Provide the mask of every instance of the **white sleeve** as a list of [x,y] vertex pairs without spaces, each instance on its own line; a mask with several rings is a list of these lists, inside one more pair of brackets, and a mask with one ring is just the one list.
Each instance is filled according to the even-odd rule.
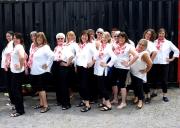
[[108,49],[108,53],[111,58],[111,59],[108,63],[107,65],[110,67],[112,67],[114,64],[117,58],[113,51],[112,52],[112,47],[109,47]]
[[47,58],[48,58],[46,63],[48,66],[52,64],[54,59],[54,53],[47,44],[47,48],[46,46],[44,50],[46,51],[46,54]]
[[170,49],[174,52],[173,57],[177,57],[178,59],[179,55],[179,50],[170,40]]

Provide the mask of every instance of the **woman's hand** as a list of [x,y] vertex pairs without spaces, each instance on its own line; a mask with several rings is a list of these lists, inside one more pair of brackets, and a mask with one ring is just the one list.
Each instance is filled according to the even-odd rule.
[[48,67],[48,65],[47,64],[43,64],[42,67],[42,69],[46,70]]
[[120,63],[126,67],[129,67],[129,61],[124,61]]
[[14,66],[16,70],[21,70],[22,68],[23,67],[19,65],[21,64],[15,64]]
[[104,62],[100,62],[100,66],[104,67],[108,67],[108,65]]

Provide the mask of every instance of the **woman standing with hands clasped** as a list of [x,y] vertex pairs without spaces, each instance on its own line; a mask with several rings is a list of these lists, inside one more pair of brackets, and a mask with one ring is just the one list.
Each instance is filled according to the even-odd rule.
[[56,93],[57,101],[59,105],[62,105],[62,110],[66,110],[70,108],[71,106],[70,101],[69,86],[70,82],[69,81],[72,65],[72,61],[74,57],[74,53],[73,55],[72,51],[68,45],[64,42],[65,38],[65,35],[62,33],[58,33],[56,36],[57,41],[57,45],[54,50],[54,52],[55,56],[54,61],[56,64],[56,69],[53,70],[56,70],[56,74],[54,74],[57,82],[56,85],[57,88]]
[[140,109],[143,107],[143,101],[144,97],[143,90],[143,83],[147,81],[147,72],[151,69],[152,65],[152,62],[150,58],[149,54],[146,50],[148,43],[148,41],[144,39],[141,39],[138,44],[136,48],[136,50],[138,53],[139,58],[132,64],[130,69],[131,75],[132,83],[134,90],[135,98],[135,102],[133,103],[137,103],[137,108]]
[[54,57],[54,53],[53,52],[50,48],[48,44],[47,40],[44,33],[42,32],[38,32],[36,37],[37,47],[36,52],[35,50],[33,54],[32,52],[32,64],[30,69],[31,79],[31,83],[33,87],[33,89],[39,93],[40,102],[39,105],[38,105],[34,107],[35,109],[42,108],[40,112],[43,113],[47,112],[50,109],[48,105],[47,100],[46,91],[50,73],[50,71],[53,61]]

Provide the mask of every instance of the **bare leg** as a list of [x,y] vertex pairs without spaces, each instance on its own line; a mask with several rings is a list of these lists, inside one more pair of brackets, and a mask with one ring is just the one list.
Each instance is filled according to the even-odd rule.
[[120,105],[116,107],[119,109],[121,109],[127,106],[126,102],[126,98],[127,94],[126,88],[121,88],[122,101]]
[[113,100],[110,102],[113,104],[117,104],[118,102],[118,87],[117,86],[113,86],[112,88],[113,94]]

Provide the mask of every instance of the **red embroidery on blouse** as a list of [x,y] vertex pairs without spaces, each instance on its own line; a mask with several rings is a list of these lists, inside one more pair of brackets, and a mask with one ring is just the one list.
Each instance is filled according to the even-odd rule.
[[116,55],[123,54],[126,48],[126,46],[124,44],[123,46],[117,45],[118,46],[114,48],[113,51]]
[[156,47],[159,51],[160,50],[164,42],[164,40],[160,39],[159,38],[156,46]]

